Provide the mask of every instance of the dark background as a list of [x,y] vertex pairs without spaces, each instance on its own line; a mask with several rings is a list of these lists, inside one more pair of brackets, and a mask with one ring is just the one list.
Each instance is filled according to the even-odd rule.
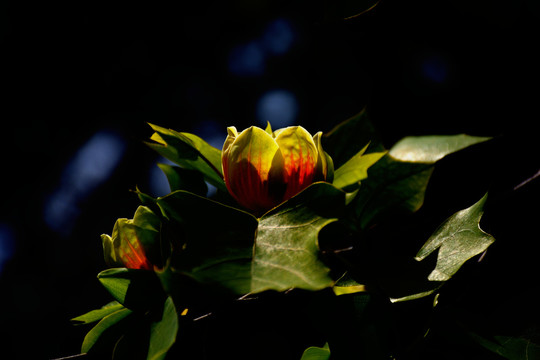
[[[499,295],[496,286],[517,304],[532,294],[536,260],[530,249],[538,248],[537,179],[514,191],[514,187],[539,171],[536,131],[540,56],[538,50],[540,7],[534,0],[510,1],[382,1],[373,11],[346,21],[333,18],[323,2],[235,1],[170,6],[153,2],[1,2],[0,35],[3,65],[0,79],[2,107],[0,234],[0,358],[54,358],[77,353],[87,328],[73,327],[68,319],[111,301],[96,279],[96,274],[105,268],[99,234],[110,233],[117,217],[131,217],[139,202],[131,191],[137,186],[156,195],[163,195],[163,179],[156,174],[157,156],[142,143],[152,134],[148,122],[213,139],[223,142],[226,126],[235,125],[240,130],[254,123],[263,126],[266,119],[285,118],[312,131],[326,131],[366,107],[387,148],[406,135],[466,133],[497,138],[496,144],[479,153],[481,161],[465,165],[476,171],[463,170],[455,187],[442,172],[434,178],[444,191],[427,193],[452,203],[453,198],[493,189],[497,199],[486,227],[498,239],[491,260],[498,255],[504,260],[488,262],[478,279],[490,285],[471,286],[476,300]],[[464,205],[457,201],[449,206],[447,216]],[[478,199],[468,197],[468,205]]]

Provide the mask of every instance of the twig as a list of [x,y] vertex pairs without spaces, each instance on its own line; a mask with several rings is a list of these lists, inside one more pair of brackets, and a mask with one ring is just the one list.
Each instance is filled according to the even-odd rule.
[[88,354],[86,353],[80,353],[82,354],[78,354],[65,357],[58,358],[52,359],[50,360],[64,360],[73,359],[77,359],[85,357],[87,357]]
[[213,315],[213,313],[211,312],[206,314],[193,319],[194,322],[199,321],[203,319]]
[[538,172],[531,177],[525,180],[519,184],[514,187],[513,189],[514,191],[519,189],[527,184],[532,181],[539,177],[540,177],[540,169]]

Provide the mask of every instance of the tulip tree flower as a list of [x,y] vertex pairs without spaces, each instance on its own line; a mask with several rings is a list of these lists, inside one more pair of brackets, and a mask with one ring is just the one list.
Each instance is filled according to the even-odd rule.
[[114,226],[113,231],[111,236],[105,234],[101,235],[105,258],[105,262],[112,267],[125,267],[131,269],[137,269],[152,270],[158,258],[156,242],[158,238],[158,230],[160,226],[159,218],[148,208],[144,206],[140,206],[136,211],[133,219],[122,218],[117,220]]
[[237,201],[241,205],[259,215],[290,198],[314,182],[327,180],[328,175],[332,170],[331,160],[323,150],[321,144],[321,131],[313,136],[301,126],[294,126],[272,131],[269,125],[266,130],[253,126],[239,133],[234,126],[228,128],[228,135],[224,143],[222,154],[222,162],[223,174],[228,191]]

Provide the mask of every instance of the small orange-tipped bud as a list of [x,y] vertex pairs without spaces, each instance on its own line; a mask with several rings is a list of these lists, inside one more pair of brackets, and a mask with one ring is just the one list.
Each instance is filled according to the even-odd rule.
[[133,219],[118,219],[113,228],[112,236],[105,234],[101,235],[104,252],[105,262],[112,267],[125,267],[131,269],[136,269],[153,270],[155,265],[159,264],[158,257],[160,220],[150,209],[144,206],[140,206],[136,211]]

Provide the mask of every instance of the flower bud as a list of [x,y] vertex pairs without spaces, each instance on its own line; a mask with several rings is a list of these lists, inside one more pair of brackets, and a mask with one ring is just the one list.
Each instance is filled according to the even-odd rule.
[[253,126],[238,133],[235,127],[228,127],[228,135],[223,146],[222,157],[223,173],[226,185],[230,193],[237,201],[241,205],[259,215],[292,197],[315,181],[325,181],[328,173],[328,165],[327,156],[322,149],[320,132],[313,136],[301,126],[294,126],[281,129],[272,132],[269,126],[266,130]]
[[152,270],[155,265],[159,263],[159,236],[160,220],[150,209],[144,206],[140,206],[136,211],[133,219],[118,219],[115,224],[113,229],[112,236],[105,234],[101,235],[104,252],[105,262],[112,267],[125,267],[131,269],[137,269]]

